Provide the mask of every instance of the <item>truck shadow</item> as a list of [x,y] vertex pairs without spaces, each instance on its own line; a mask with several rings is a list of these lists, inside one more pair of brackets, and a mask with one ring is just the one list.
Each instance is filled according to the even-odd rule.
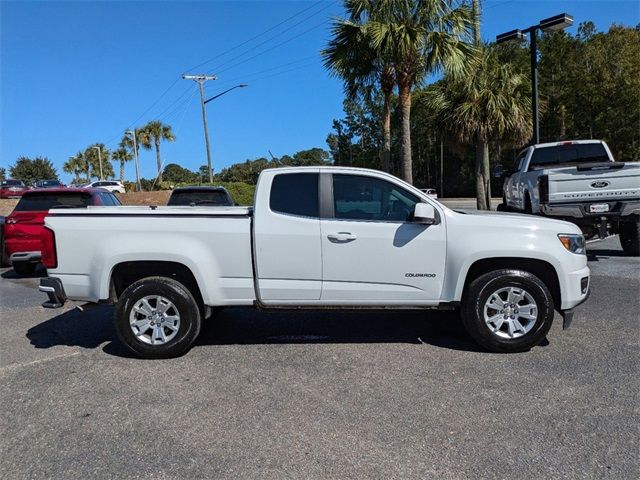
[[[196,346],[216,345],[308,344],[338,344],[394,343],[427,344],[448,349],[478,352],[484,351],[467,336],[456,312],[392,311],[338,311],[316,310],[263,312],[248,308],[225,308],[215,317],[204,321]],[[60,345],[94,349],[104,345],[102,349],[107,354],[122,357],[133,357],[118,340],[112,323],[113,307],[101,306],[85,312],[72,309],[30,328],[26,335],[35,348],[49,348]]]

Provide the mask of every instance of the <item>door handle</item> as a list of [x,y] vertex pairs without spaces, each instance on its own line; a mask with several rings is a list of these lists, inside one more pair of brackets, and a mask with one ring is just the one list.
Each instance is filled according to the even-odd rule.
[[337,243],[345,243],[350,242],[356,240],[357,236],[349,232],[340,232],[336,233],[328,234],[327,237],[330,241]]

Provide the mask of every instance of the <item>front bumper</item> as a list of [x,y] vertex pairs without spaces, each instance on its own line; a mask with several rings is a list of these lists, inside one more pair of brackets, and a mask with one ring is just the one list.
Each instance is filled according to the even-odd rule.
[[46,308],[59,308],[63,306],[67,299],[62,283],[58,278],[45,277],[40,280],[39,290],[47,294],[49,299],[41,305]]
[[586,276],[581,278],[580,283],[580,289],[582,298],[573,303],[572,307],[567,309],[561,310],[560,313],[563,318],[563,331],[569,328],[572,322],[574,313],[575,313],[575,308],[584,303],[589,298],[591,291],[590,286],[590,276]]

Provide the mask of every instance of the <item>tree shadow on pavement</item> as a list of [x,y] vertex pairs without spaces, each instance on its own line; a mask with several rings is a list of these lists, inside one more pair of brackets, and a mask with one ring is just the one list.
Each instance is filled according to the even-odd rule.
[[[205,320],[195,345],[230,345],[344,343],[348,344],[391,343],[427,344],[448,349],[478,352],[484,351],[475,344],[465,331],[456,312],[418,311],[385,311],[371,310],[349,311],[315,310],[280,311],[265,312],[246,307],[224,308],[216,317]],[[122,357],[133,357],[118,340],[112,321],[113,306],[100,306],[85,312],[72,309],[33,327],[25,334],[35,348],[49,348],[60,345],[94,349],[104,344],[103,350],[106,354]]]

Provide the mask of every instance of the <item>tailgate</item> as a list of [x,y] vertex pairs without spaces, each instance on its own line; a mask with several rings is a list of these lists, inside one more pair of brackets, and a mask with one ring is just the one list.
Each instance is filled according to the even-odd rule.
[[599,164],[590,169],[571,167],[556,169],[548,171],[549,189],[549,203],[570,203],[578,201],[598,201],[635,199],[640,198],[640,164],[626,164],[621,168],[619,162],[612,162],[608,164]]

